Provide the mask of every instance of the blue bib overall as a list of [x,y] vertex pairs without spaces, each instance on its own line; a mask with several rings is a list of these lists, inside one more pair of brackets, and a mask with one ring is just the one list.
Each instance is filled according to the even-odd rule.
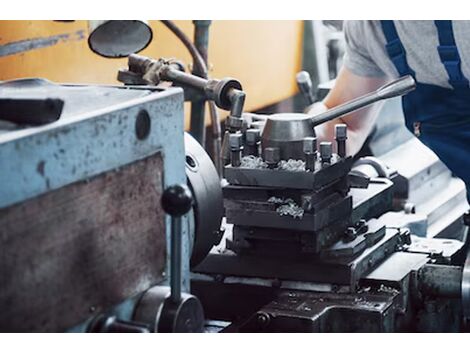
[[[461,178],[465,182],[467,190],[467,198],[470,204],[470,92],[469,81],[462,75],[460,56],[456,45],[451,21],[442,21],[435,21],[439,39],[438,53],[442,63],[446,69],[452,89],[417,82],[416,89],[403,97],[402,101],[406,125],[408,129],[435,153],[454,175]],[[382,28],[386,39],[386,49],[389,56],[400,76],[411,75],[416,79],[415,72],[408,66],[405,49],[398,35],[394,21],[381,21]]]

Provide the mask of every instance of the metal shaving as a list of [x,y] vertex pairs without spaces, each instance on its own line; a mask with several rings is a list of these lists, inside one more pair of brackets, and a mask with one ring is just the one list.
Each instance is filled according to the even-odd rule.
[[[305,172],[305,162],[301,160],[288,159],[290,160],[281,160],[278,165],[274,170],[279,170],[297,172]],[[240,167],[252,169],[264,169],[268,168],[267,163],[260,157],[258,157],[251,155],[241,157],[241,163]]]
[[381,284],[380,288],[379,286],[378,292],[393,293],[398,293],[399,291],[391,287],[386,286],[382,284]]
[[292,216],[293,218],[297,218],[302,219],[304,214],[304,209],[298,206],[295,202],[295,201],[290,198],[284,199],[276,197],[272,197],[268,199],[268,203],[272,203],[280,206],[276,208],[276,212],[281,216]]
[[286,161],[285,160],[281,160],[278,164],[277,170],[281,170],[297,172],[304,172],[305,170],[305,162],[301,160],[298,160],[290,159]]
[[284,199],[277,197],[273,196],[268,199],[268,203],[281,204],[285,203]]
[[247,155],[249,156],[243,156],[241,159],[241,164],[240,166],[244,168],[257,169],[264,169],[268,167],[266,162],[264,162],[262,158],[251,155]]

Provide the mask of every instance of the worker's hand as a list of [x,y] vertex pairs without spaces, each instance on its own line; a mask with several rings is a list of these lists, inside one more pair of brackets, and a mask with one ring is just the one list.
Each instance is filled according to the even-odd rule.
[[322,102],[317,102],[313,104],[308,106],[304,111],[304,113],[308,114],[310,116],[315,116],[320,114],[328,110],[328,109],[324,103]]
[[[361,148],[372,129],[377,116],[382,104],[376,103],[370,107],[359,110],[325,123],[316,127],[315,130],[319,142],[324,141],[333,141],[335,132],[335,124],[342,123],[348,125],[347,155],[355,155]],[[337,77],[334,86],[322,103],[316,103],[311,106],[309,110],[309,114],[316,115],[329,109],[349,101],[377,89],[386,82],[386,77],[364,77],[356,75],[346,68],[343,67]]]

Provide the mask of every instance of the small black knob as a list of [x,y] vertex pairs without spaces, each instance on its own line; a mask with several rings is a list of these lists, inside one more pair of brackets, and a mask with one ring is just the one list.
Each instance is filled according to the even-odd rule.
[[161,203],[163,208],[166,213],[172,216],[181,216],[187,213],[191,209],[193,200],[191,192],[187,186],[183,184],[177,184],[167,188],[164,192],[161,199]]

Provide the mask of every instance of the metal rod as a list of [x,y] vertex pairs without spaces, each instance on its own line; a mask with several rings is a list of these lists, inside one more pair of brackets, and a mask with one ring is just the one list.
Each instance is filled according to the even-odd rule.
[[168,66],[162,70],[162,79],[190,86],[202,90],[204,90],[207,84],[208,80],[200,77],[177,70]]
[[171,219],[172,234],[171,247],[171,255],[170,259],[171,277],[171,293],[170,298],[174,303],[178,303],[181,298],[181,265],[182,257],[181,259],[182,229],[182,216],[172,216]]
[[207,76],[207,67],[201,55],[197,49],[191,41],[181,29],[174,24],[174,22],[169,20],[161,20],[161,22],[177,36],[185,46],[188,50],[193,58],[194,64],[199,66],[202,72],[205,72],[205,76]]
[[416,83],[412,76],[408,75],[391,82],[381,87],[377,90],[340,105],[316,116],[312,117],[313,126],[316,126],[351,112],[358,110],[378,101],[398,96],[404,95],[416,88]]

